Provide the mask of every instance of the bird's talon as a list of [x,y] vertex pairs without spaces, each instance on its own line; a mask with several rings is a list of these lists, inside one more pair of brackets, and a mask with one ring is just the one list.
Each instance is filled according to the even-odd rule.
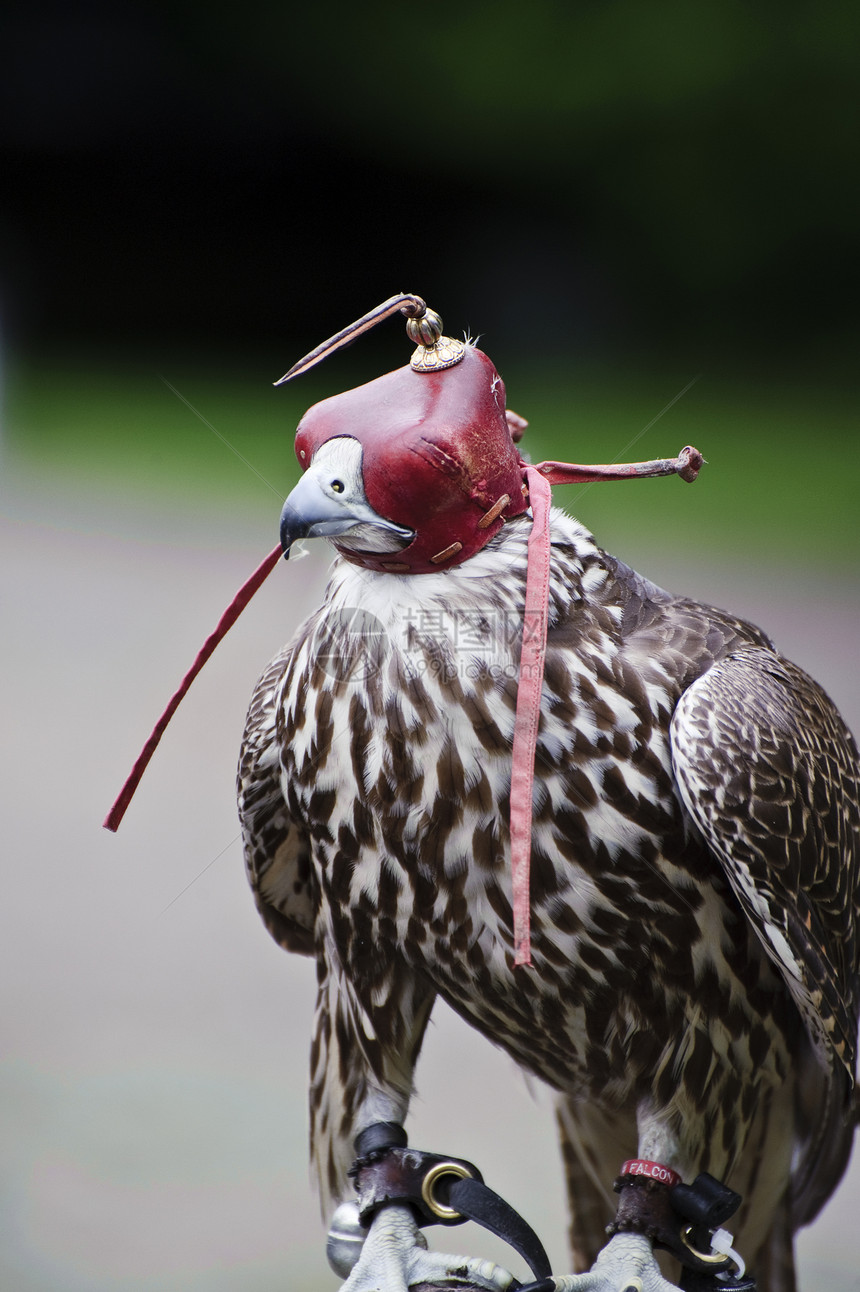
[[427,1249],[426,1239],[416,1225],[414,1217],[408,1208],[396,1205],[383,1208],[373,1219],[359,1257],[340,1292],[378,1292],[382,1287],[387,1292],[405,1292],[422,1285],[450,1285],[481,1289],[485,1292],[507,1292],[514,1280],[510,1273],[491,1261],[445,1254]]
[[621,1233],[614,1236],[599,1254],[591,1270],[582,1274],[563,1277],[556,1280],[556,1292],[679,1292],[678,1286],[665,1279],[659,1268],[649,1241],[639,1234]]

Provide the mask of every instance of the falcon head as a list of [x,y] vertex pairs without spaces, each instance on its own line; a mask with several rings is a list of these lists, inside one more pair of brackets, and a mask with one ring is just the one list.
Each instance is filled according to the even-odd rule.
[[425,573],[460,564],[481,549],[507,520],[526,511],[522,460],[513,440],[505,407],[505,387],[490,359],[470,345],[455,367],[435,372],[417,372],[408,366],[313,406],[303,418],[296,434],[296,454],[305,473],[285,503],[281,519],[281,540],[285,554],[298,537],[330,537],[348,559],[372,569],[404,573]]

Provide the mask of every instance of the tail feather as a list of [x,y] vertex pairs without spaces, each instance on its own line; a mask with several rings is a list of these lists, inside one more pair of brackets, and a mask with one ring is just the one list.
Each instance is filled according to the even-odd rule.
[[603,1115],[595,1116],[587,1104],[560,1096],[555,1107],[567,1188],[570,1218],[569,1238],[574,1271],[579,1272],[589,1270],[606,1241],[606,1227],[615,1216],[617,1197],[612,1188],[612,1181],[622,1162],[636,1154],[636,1122],[629,1116],[619,1116],[616,1122]]

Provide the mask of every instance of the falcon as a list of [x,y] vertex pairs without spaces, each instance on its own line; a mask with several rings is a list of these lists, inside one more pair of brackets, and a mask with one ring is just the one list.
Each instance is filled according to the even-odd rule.
[[[251,699],[237,779],[246,863],[256,903],[269,932],[286,949],[315,958],[319,985],[310,1060],[311,1149],[326,1215],[358,1191],[365,1239],[345,1292],[440,1283],[499,1289],[517,1286],[501,1268],[425,1250],[421,1208],[379,1179],[411,1165],[404,1128],[422,1039],[437,997],[555,1091],[571,1210],[573,1274],[533,1284],[566,1292],[665,1292],[678,1286],[790,1292],[795,1286],[791,1236],[816,1215],[843,1175],[853,1139],[855,1051],[858,1020],[858,751],[829,697],[752,623],[657,586],[603,550],[579,521],[546,503],[552,481],[696,471],[691,449],[672,462],[596,469],[527,464],[516,447],[523,421],[505,409],[505,386],[490,360],[473,345],[449,341],[420,298],[398,297],[418,349],[411,365],[317,404],[300,422],[295,446],[303,474],[282,510],[281,546],[322,535],[337,551],[322,604],[266,669]],[[731,1232],[683,1219],[699,1182],[740,1201]],[[311,363],[368,325],[363,320],[310,357]]]

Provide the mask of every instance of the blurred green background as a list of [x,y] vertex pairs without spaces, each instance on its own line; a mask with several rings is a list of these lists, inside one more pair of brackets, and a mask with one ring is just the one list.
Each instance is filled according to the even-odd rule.
[[[246,889],[237,839],[232,775],[247,698],[257,672],[318,600],[328,557],[320,544],[301,565],[280,566],[191,689],[117,839],[98,826],[149,728],[228,597],[275,541],[281,502],[296,476],[292,430],[309,403],[407,362],[409,348],[395,320],[284,390],[270,384],[311,347],[398,290],[417,291],[442,313],[448,332],[478,336],[530,426],[523,446],[533,457],[597,462],[666,456],[693,442],[709,462],[693,489],[669,479],[554,491],[611,549],[652,577],[757,619],[830,689],[853,727],[860,727],[857,304],[860,289],[857,16],[843,0],[752,4],[731,0],[603,0],[295,5],[5,0],[0,18],[0,783],[4,792],[4,901],[0,905],[0,1229],[0,1286],[27,1292],[236,1292],[334,1288],[304,1163],[306,1060],[313,997],[312,966],[283,956],[261,929]],[[550,1110],[530,1105],[509,1063],[440,1010],[421,1060],[413,1141],[470,1156],[539,1229],[558,1269],[564,1269],[564,1207]],[[853,1292],[860,1260],[850,1207],[860,1172],[800,1244],[804,1287]],[[503,1255],[475,1235],[467,1250]]]

